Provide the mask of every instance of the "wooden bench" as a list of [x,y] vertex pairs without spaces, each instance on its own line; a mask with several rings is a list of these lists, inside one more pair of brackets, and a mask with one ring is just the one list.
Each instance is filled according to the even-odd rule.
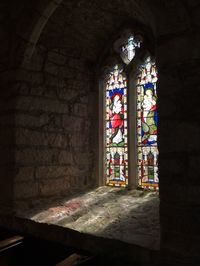
[[14,235],[14,236],[4,239],[0,241],[0,254],[4,251],[8,249],[10,249],[14,247],[23,243],[24,237],[19,235]]

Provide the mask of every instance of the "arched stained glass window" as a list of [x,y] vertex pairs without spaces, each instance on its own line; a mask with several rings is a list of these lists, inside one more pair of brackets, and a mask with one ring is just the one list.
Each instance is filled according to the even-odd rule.
[[158,158],[157,135],[157,125],[158,121],[157,106],[157,93],[156,89],[157,75],[156,66],[154,62],[152,62],[150,57],[148,57],[144,65],[142,65],[140,69],[140,73],[138,77],[137,92],[137,139],[138,161],[138,173],[139,187],[158,190]]
[[111,72],[107,81],[106,90],[106,184],[111,186],[124,187],[128,185],[128,149],[127,126],[127,83],[126,78],[121,72],[117,64],[114,68],[113,72]]
[[[106,185],[120,187],[138,187],[150,190],[158,190],[159,186],[158,173],[158,158],[157,135],[158,114],[157,113],[157,92],[156,88],[157,76],[156,64],[149,56],[139,68],[139,75],[137,76],[136,85],[129,82],[129,86],[127,89],[127,78],[117,64],[109,74],[106,84],[105,111],[105,127],[106,131],[105,138],[105,161]],[[128,77],[132,81],[130,67],[125,68],[131,61],[139,59],[135,56],[140,46],[142,38],[136,37],[130,35],[124,43],[119,45],[120,49],[116,50],[120,53],[124,68]],[[130,133],[128,132],[129,127]]]

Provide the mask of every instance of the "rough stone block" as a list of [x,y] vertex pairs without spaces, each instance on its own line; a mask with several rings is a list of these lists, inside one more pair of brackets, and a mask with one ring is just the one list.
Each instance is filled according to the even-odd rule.
[[63,116],[63,127],[65,131],[72,132],[80,132],[83,126],[84,120],[84,118],[74,116],[64,115]]
[[71,164],[68,168],[68,172],[69,176],[76,176],[81,179],[83,178],[83,175],[89,175],[88,170],[88,165],[79,165],[78,163],[73,165],[71,167]]
[[16,163],[22,165],[38,165],[49,164],[53,163],[53,162],[58,155],[58,153],[57,149],[39,149],[27,148],[23,148],[25,149],[17,150],[15,154]]
[[68,167],[58,166],[43,166],[36,168],[36,178],[42,179],[49,178],[62,177],[66,176],[68,169]]
[[81,96],[80,98],[80,102],[84,104],[88,104],[89,100],[89,98],[86,94],[85,96]]
[[14,197],[17,199],[24,199],[33,198],[37,197],[39,192],[38,187],[38,183],[35,181],[27,181],[25,182],[15,183],[14,190]]
[[46,62],[45,67],[45,71],[53,75],[57,75],[59,70],[57,65],[51,62]]
[[78,152],[80,153],[76,153],[74,157],[75,157],[75,159],[76,163],[80,165],[80,166],[84,165],[84,166],[88,165],[88,166],[92,164],[93,162],[93,153],[89,152]]
[[17,89],[20,95],[28,95],[30,91],[29,83],[27,82],[21,82],[17,84]]
[[59,98],[62,100],[73,101],[77,101],[78,97],[78,93],[79,94],[77,90],[73,90],[68,88],[63,88],[59,89]]
[[42,86],[33,86],[32,88],[31,86],[30,93],[31,95],[38,96],[43,95],[46,88]]
[[55,51],[50,51],[48,54],[48,59],[49,61],[57,64],[58,65],[64,65],[66,61],[66,56],[65,56],[58,51],[59,50],[53,50]]
[[64,165],[68,164],[66,165],[70,164],[73,164],[73,156],[74,156],[72,152],[73,151],[69,151],[65,150],[63,152],[62,150],[59,154],[59,159],[58,159],[60,164],[66,164]]
[[19,81],[31,82],[33,84],[42,84],[43,80],[43,73],[38,71],[33,71],[22,69],[21,68],[18,72],[17,79]]
[[69,190],[69,182],[67,177],[62,177],[64,178],[53,179],[41,180],[39,184],[40,194],[40,196],[44,196],[42,197],[49,196],[59,196],[62,194],[68,194]]
[[42,127],[49,123],[50,117],[49,119],[49,115],[45,113],[37,115],[32,115],[28,113],[19,113],[21,114],[16,114],[15,118],[16,124],[17,126],[21,126],[31,128],[29,127],[33,128],[37,127],[38,128]]
[[74,147],[87,146],[89,143],[89,132],[85,132],[85,133],[84,135],[82,131],[81,133],[77,133],[71,134],[70,139],[70,144]]
[[34,168],[32,167],[18,167],[16,170],[16,179],[14,180],[19,181],[29,181],[34,179]]
[[30,59],[30,64],[28,64],[27,63],[26,68],[29,70],[41,72],[42,70],[44,59],[44,54],[41,48],[42,47],[36,46],[34,50],[34,52]]
[[23,129],[17,129],[16,134],[16,142],[18,145],[37,146],[43,146],[54,147],[63,148],[67,146],[68,145],[67,138],[66,136],[59,133],[58,134],[54,133],[46,132],[41,132],[33,130]]
[[47,98],[35,97],[26,96],[23,96],[19,97],[16,103],[16,106],[17,110],[26,111],[46,112],[53,113],[68,113],[68,106],[64,103],[58,102],[60,101]]
[[88,108],[86,104],[84,104],[76,103],[74,106],[73,111],[74,115],[85,117],[87,117],[88,113]]

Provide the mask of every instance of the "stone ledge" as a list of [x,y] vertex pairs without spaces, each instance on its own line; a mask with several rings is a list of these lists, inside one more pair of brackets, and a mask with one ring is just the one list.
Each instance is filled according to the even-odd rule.
[[127,190],[122,188],[101,187],[69,197],[43,199],[31,203],[32,209],[23,209],[21,204],[15,211],[16,217],[21,217],[26,221],[30,220],[39,224],[53,225],[78,232],[82,235],[89,235],[93,237],[102,238],[117,241],[122,241],[123,243],[136,245],[154,250],[159,250],[160,233],[159,222],[159,199],[156,192],[148,192],[136,190]]
[[159,260],[159,251],[151,250],[146,248],[116,240],[99,237],[89,234],[81,233],[71,229],[55,225],[35,222],[29,219],[21,218],[12,216],[0,216],[0,226],[1,226],[7,229],[16,231],[24,235],[28,235],[39,238],[59,243],[75,248],[79,250],[90,252],[90,254],[111,254],[115,251],[115,254],[122,254],[125,256],[129,256],[129,260],[131,260],[144,263],[145,266],[147,262],[151,262],[151,264]]

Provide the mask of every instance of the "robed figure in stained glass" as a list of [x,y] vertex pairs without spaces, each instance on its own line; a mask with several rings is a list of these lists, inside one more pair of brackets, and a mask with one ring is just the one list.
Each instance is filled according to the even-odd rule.
[[111,72],[107,81],[106,92],[106,155],[106,177],[106,184],[113,186],[127,186],[128,182],[128,164],[127,141],[127,94],[126,79],[119,68],[115,66],[112,73]]
[[138,162],[138,182],[140,187],[148,189],[158,189],[158,159],[157,136],[157,124],[158,120],[157,109],[157,93],[156,89],[157,75],[156,66],[154,62],[152,62],[150,56],[146,61],[144,65],[141,66],[141,71],[138,77],[137,96],[137,130]]
[[156,98],[154,95],[153,88],[150,87],[152,87],[151,84],[147,84],[147,86],[145,86],[145,93],[142,105],[142,136],[142,143],[145,144],[151,144],[156,143],[157,135],[157,113]]
[[115,90],[111,98],[111,103],[109,112],[110,120],[111,133],[110,142],[119,146],[123,144],[123,131],[124,119],[123,121],[124,110],[122,104],[122,91],[118,90]]

